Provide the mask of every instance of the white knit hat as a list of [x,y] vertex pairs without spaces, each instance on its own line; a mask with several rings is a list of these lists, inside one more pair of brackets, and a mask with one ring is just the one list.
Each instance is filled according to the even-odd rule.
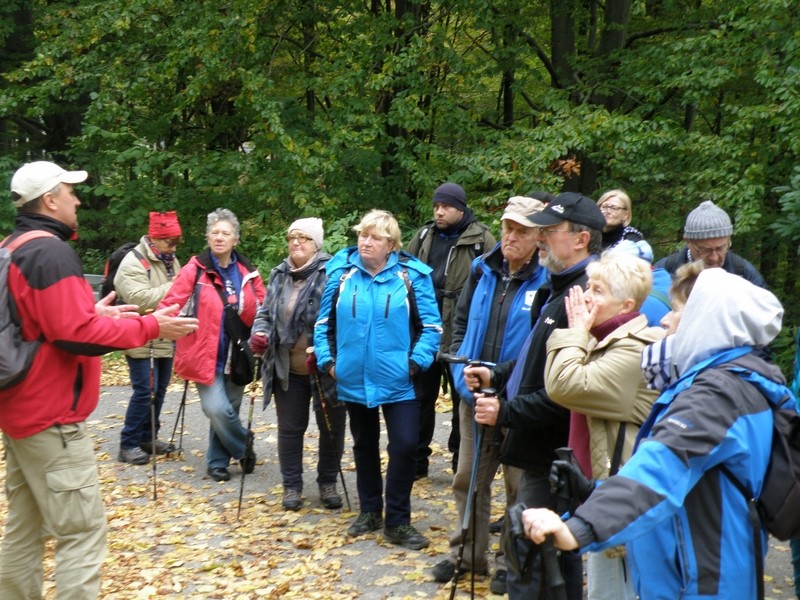
[[293,231],[298,231],[304,234],[313,240],[317,249],[321,249],[324,240],[323,223],[322,219],[313,217],[296,219],[288,228],[287,233],[291,233]]

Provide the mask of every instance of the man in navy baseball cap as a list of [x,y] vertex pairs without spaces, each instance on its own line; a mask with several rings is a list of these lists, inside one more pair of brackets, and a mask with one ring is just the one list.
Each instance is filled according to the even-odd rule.
[[531,215],[529,219],[535,226],[545,227],[567,221],[579,224],[594,229],[602,231],[605,225],[605,218],[593,200],[580,194],[572,192],[566,192],[559,195],[542,210]]
[[[569,321],[564,300],[573,286],[585,287],[587,283],[586,266],[600,253],[605,219],[593,199],[568,191],[559,195],[540,211],[524,215],[526,220],[536,227],[539,264],[549,270],[549,285],[538,289],[530,312],[539,315],[516,359],[499,363],[493,371],[465,370],[465,376],[474,377],[473,386],[503,389],[505,394],[475,396],[474,414],[477,424],[507,429],[500,461],[523,470],[517,489],[517,500],[529,507],[548,506],[551,501],[548,476],[552,458],[557,448],[569,446],[570,411],[551,400],[544,385],[548,338],[554,329],[569,327]],[[541,555],[530,545],[514,537],[507,543],[506,556],[515,555],[519,562],[507,561],[506,587],[509,598],[538,598],[546,585],[541,576]],[[583,573],[579,555],[564,553],[562,567],[568,597],[582,597]],[[526,572],[519,565],[529,565],[531,570]]]

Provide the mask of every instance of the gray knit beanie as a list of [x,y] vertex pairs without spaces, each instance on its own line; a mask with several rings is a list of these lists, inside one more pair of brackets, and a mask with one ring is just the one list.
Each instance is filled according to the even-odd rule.
[[696,240],[729,237],[733,234],[733,227],[730,219],[727,213],[722,209],[718,207],[711,201],[704,201],[697,208],[690,212],[686,220],[684,231],[684,239]]

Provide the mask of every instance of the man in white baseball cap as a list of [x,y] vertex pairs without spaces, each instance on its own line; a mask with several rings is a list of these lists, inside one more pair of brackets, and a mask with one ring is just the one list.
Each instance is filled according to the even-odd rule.
[[11,182],[12,200],[15,206],[19,208],[43,195],[46,192],[50,192],[61,183],[74,184],[81,183],[87,179],[88,173],[82,170],[76,171],[67,171],[54,163],[47,161],[36,161],[24,165],[16,171]]
[[12,201],[17,208],[14,230],[7,240],[13,251],[7,274],[7,292],[15,304],[19,318],[21,339],[39,343],[24,372],[0,391],[0,419],[6,467],[7,513],[0,555],[0,599],[18,599],[42,596],[44,541],[53,539],[55,547],[54,577],[59,599],[93,600],[101,595],[101,569],[106,553],[106,520],[100,492],[94,446],[85,422],[98,404],[102,353],[142,346],[152,339],[174,340],[197,330],[197,319],[171,316],[179,310],[178,304],[141,316],[133,305],[113,305],[113,294],[96,303],[84,276],[81,260],[67,242],[75,234],[79,201],[73,186],[87,179],[86,171],[67,171],[50,162],[40,161],[23,165],[11,178]]

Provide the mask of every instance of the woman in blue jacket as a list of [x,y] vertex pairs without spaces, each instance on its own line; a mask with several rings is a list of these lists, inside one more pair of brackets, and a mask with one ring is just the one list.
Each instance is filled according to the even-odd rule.
[[[738,374],[750,371],[781,386],[785,383],[779,369],[768,362],[758,348],[769,344],[780,331],[783,308],[774,294],[720,268],[702,270],[687,300],[675,293],[682,275],[678,272],[673,289],[673,310],[664,320],[674,334],[644,352],[645,377],[664,390],[640,431],[638,449],[617,475],[602,483],[564,524],[556,514],[544,509],[530,509],[523,514],[525,533],[539,544],[547,534],[553,534],[555,545],[562,549],[600,550],[626,542],[636,593],[644,600],[690,599],[751,600],[757,597],[756,563],[765,557],[755,555],[755,543],[746,499],[719,467],[724,466],[756,497],[760,494],[770,453],[773,414],[763,393]],[[784,408],[794,407],[795,400],[785,387]],[[761,529],[762,548],[766,548],[766,531]],[[662,357],[655,369],[650,357]]]
[[326,269],[329,277],[323,296],[314,334],[314,343],[319,369],[337,379],[338,400],[346,402],[354,445],[360,513],[348,530],[348,535],[357,536],[379,529],[383,524],[383,482],[381,472],[379,407],[383,413],[389,440],[385,497],[386,523],[383,534],[387,541],[413,549],[425,548],[429,541],[410,524],[410,495],[414,480],[418,437],[419,407],[415,385],[415,376],[432,364],[440,341],[441,321],[436,302],[429,267],[417,259],[399,251],[402,244],[399,225],[390,212],[372,209],[354,229],[358,236],[358,245],[341,250],[329,261]]

